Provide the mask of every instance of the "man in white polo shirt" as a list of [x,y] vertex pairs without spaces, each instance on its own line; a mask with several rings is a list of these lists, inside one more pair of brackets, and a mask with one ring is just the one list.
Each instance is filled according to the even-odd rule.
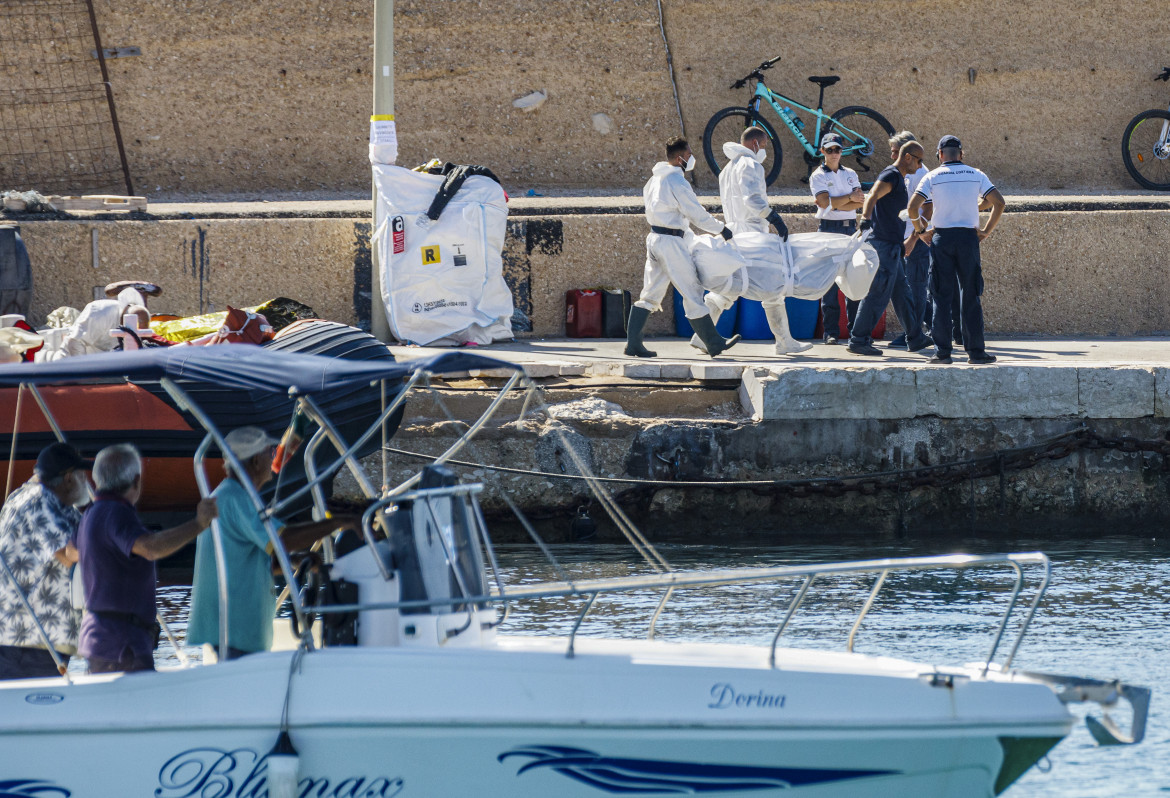
[[[931,246],[932,265],[930,278],[933,308],[931,333],[937,350],[930,363],[950,364],[952,344],[951,327],[951,299],[958,283],[963,344],[970,364],[991,364],[997,359],[986,352],[981,299],[983,284],[979,245],[996,227],[1005,207],[1005,200],[983,172],[963,163],[963,152],[960,140],[951,134],[940,139],[938,147],[940,166],[922,177],[908,205],[910,219],[917,231],[925,231],[927,224],[920,214],[923,204],[932,203],[933,236]],[[990,205],[990,214],[986,225],[980,229],[979,208],[984,201]]]
[[[809,175],[809,185],[817,207],[818,231],[852,235],[856,230],[856,212],[863,204],[864,196],[859,179],[855,171],[841,165],[842,139],[837,133],[829,133],[821,138],[821,152],[825,162]],[[838,344],[841,337],[839,289],[834,283],[821,300],[821,306],[825,344]],[[851,328],[860,301],[846,300],[847,320]]]

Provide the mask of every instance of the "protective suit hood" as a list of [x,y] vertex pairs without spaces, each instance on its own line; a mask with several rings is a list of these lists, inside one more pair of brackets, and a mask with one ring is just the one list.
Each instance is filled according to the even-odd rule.
[[665,161],[662,161],[655,164],[652,170],[652,174],[656,176],[664,175],[670,172],[671,170],[680,169],[680,167],[675,166],[670,163]]
[[744,156],[754,159],[754,152],[742,144],[735,142],[726,142],[723,146],[724,155],[729,159],[733,159]]

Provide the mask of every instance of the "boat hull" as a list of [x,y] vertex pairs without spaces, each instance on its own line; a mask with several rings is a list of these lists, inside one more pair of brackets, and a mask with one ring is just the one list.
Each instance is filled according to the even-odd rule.
[[[994,794],[1014,745],[1025,740],[1038,758],[1070,729],[1071,718],[1048,687],[998,677],[957,679],[951,686],[932,685],[916,664],[849,655],[794,655],[777,670],[766,667],[766,652],[749,647],[642,643],[583,645],[572,659],[556,643],[539,641],[482,649],[332,649],[306,655],[293,678],[289,712],[291,737],[299,752],[302,796],[567,796],[694,794],[725,796],[805,795],[810,796],[986,796]],[[0,781],[28,780],[58,787],[61,795],[124,795],[250,797],[266,796],[266,755],[276,741],[290,665],[290,653],[271,653],[213,666],[164,673],[7,684],[0,688],[0,744],[5,752]]]

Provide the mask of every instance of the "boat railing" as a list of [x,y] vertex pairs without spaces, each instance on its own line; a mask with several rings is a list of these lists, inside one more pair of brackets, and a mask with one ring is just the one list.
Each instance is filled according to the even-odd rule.
[[[1010,668],[1050,581],[1051,565],[1048,557],[1040,552],[985,555],[954,555],[866,560],[853,562],[671,572],[617,578],[541,583],[506,591],[497,581],[497,592],[484,595],[464,595],[440,598],[338,605],[317,608],[321,613],[341,613],[370,610],[415,609],[469,604],[510,603],[526,600],[565,597],[584,597],[587,601],[569,633],[567,656],[574,656],[576,637],[582,623],[600,595],[645,590],[665,590],[670,595],[676,590],[801,579],[800,586],[789,603],[772,639],[768,665],[776,668],[776,652],[781,638],[808,595],[815,581],[827,577],[855,574],[877,574],[874,583],[848,634],[846,650],[852,652],[857,635],[891,573],[947,571],[1006,566],[1015,574],[1008,602],[1000,619],[984,663],[984,672],[993,666],[1012,618],[1021,604],[1021,595],[1025,587],[1025,566],[1039,566],[1041,573],[1006,657],[997,667]],[[424,499],[427,490],[399,494],[399,501]],[[651,632],[663,607],[665,601],[659,604],[651,620]]]

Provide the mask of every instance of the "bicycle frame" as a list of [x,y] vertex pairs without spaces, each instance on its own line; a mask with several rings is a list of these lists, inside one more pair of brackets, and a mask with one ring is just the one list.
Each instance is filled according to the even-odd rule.
[[819,144],[813,145],[791,118],[783,112],[781,102],[813,115],[816,119],[813,142],[819,142],[822,135],[822,122],[827,120],[824,129],[826,133],[831,127],[845,139],[842,151],[843,157],[853,154],[869,155],[873,152],[874,144],[858,133],[833,120],[831,116],[819,108],[814,109],[769,88],[759,79],[748,106],[754,113],[758,113],[762,101],[767,101],[808,155],[814,158],[818,157]]

